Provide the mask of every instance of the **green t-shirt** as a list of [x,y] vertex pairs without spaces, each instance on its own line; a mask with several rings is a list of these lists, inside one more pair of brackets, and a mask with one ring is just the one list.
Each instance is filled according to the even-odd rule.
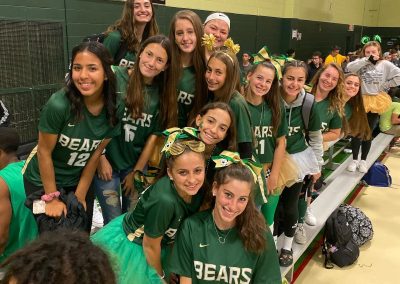
[[204,193],[202,189],[193,197],[190,204],[185,202],[179,195],[172,182],[168,176],[164,176],[157,182],[146,189],[142,194],[137,205],[134,210],[126,214],[124,218],[123,225],[124,230],[130,240],[138,244],[142,244],[143,233],[150,237],[155,238],[163,236],[162,241],[162,245],[167,245],[174,242],[176,233],[182,222],[186,217],[198,211],[202,202]]
[[315,103],[316,105],[316,109],[318,112],[321,122],[321,127],[322,133],[329,131],[331,129],[341,129],[342,127],[342,120],[336,110],[333,112],[329,110],[329,100],[330,99],[326,98],[323,100]]
[[[118,55],[121,44],[122,41],[120,32],[117,30],[108,34],[106,38],[104,40],[103,44],[109,51],[114,59],[115,60],[117,55]],[[114,62],[114,65],[124,66],[127,67],[132,68],[135,63],[136,59],[136,54],[128,50],[119,62]]]
[[382,114],[381,113],[379,125],[381,131],[384,132],[390,130],[392,127],[393,126],[391,120],[392,114],[396,114],[399,115],[400,113],[400,103],[396,102],[392,102],[392,103],[388,110]]
[[[120,134],[120,123],[123,112],[123,101],[118,97],[117,106],[117,116],[119,123],[114,127],[110,125],[106,116],[106,112],[105,107],[97,117],[90,113],[84,105],[82,111],[82,120],[76,122],[71,113],[71,105],[67,98],[64,90],[60,90],[52,95],[41,111],[39,123],[39,131],[46,133],[57,135],[57,142],[52,153],[52,158],[55,175],[56,185],[60,187],[72,187],[78,184],[81,174],[85,166],[92,154],[97,148],[103,139],[111,138]],[[26,163],[24,175],[30,182],[37,186],[42,186],[36,150],[36,147],[30,155]]]
[[[123,115],[121,127],[121,135],[118,136],[112,139],[106,149],[106,156],[114,170],[123,170],[134,167],[143,149],[148,137],[151,135],[161,131],[161,127],[159,121],[159,112],[160,104],[159,89],[157,85],[146,85],[143,95],[145,99],[143,114],[142,118],[133,119],[126,107]],[[125,73],[116,72],[117,79],[121,82],[125,80],[130,80],[125,69]]]
[[[270,231],[266,232],[266,250],[260,254],[246,251],[236,229],[221,231],[215,227],[212,215],[210,209],[196,214],[184,221],[181,228],[176,242],[173,248],[172,258],[170,264],[170,271],[179,275],[191,278],[193,284],[198,283],[261,283],[265,284],[272,283],[276,284],[281,283],[281,275],[275,245]],[[218,239],[218,236],[226,236],[225,243],[221,244]]]
[[[272,115],[272,111],[264,100],[261,104],[256,106],[248,102],[247,103],[250,111],[253,128],[254,133],[257,140],[257,146],[256,151],[258,158],[259,162],[264,163],[272,163],[276,144],[276,137],[273,136]],[[277,136],[278,138],[287,135],[288,131],[288,128],[285,114],[285,110],[283,104],[281,106],[281,121],[278,129]]]
[[178,126],[181,128],[187,126],[188,120],[188,116],[193,107],[195,93],[196,75],[194,66],[192,66],[183,68],[182,75],[178,85]]
[[345,116],[347,121],[350,120],[351,117],[353,112],[352,108],[350,104],[346,104],[344,109],[345,111]]
[[247,103],[243,96],[239,92],[235,91],[232,96],[231,101],[230,99],[229,104],[235,116],[235,121],[237,132],[237,143],[252,142],[252,127],[250,113]]
[[38,234],[37,225],[31,210],[28,209],[24,204],[26,198],[22,174],[21,171],[25,161],[20,161],[18,162],[10,163],[0,171],[0,177],[6,184],[8,188],[12,210],[11,221],[9,227],[8,238],[6,246],[3,252],[0,256],[0,263],[13,253],[24,246],[30,241],[34,240]]
[[[304,151],[307,147],[304,132],[304,125],[302,117],[302,106],[295,107],[286,107],[286,117],[288,124],[288,129],[287,144],[286,149],[288,153],[292,154]],[[309,122],[309,131],[319,131],[321,127],[321,121],[318,113],[316,110],[316,104],[314,103],[312,107]]]

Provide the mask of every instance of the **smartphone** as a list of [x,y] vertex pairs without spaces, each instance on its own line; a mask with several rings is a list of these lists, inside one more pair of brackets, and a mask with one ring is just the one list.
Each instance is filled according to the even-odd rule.
[[45,213],[45,201],[41,200],[35,200],[33,203],[33,214],[41,214]]

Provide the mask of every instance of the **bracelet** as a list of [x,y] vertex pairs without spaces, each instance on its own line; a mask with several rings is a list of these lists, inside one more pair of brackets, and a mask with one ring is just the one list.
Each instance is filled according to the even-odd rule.
[[53,192],[48,194],[45,194],[41,196],[41,200],[46,201],[44,202],[49,202],[53,200],[54,198],[58,198],[60,196],[60,192],[58,191]]

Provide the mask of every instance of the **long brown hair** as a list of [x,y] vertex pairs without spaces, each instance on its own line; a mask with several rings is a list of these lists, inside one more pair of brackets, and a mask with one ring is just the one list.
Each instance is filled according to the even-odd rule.
[[371,129],[370,129],[362,97],[361,90],[361,77],[355,73],[349,73],[345,75],[345,80],[348,78],[353,76],[358,78],[360,83],[359,89],[356,95],[348,100],[347,103],[351,108],[352,114],[349,120],[344,117],[342,121],[343,127],[343,131],[346,135],[350,135],[359,138],[363,140],[369,140],[371,137]]
[[153,4],[151,0],[150,1],[152,12],[152,16],[150,21],[146,24],[141,40],[138,39],[137,30],[133,13],[134,5],[134,0],[126,0],[125,4],[123,9],[121,18],[117,20],[114,24],[108,27],[106,34],[114,31],[119,30],[121,34],[121,38],[127,45],[129,51],[137,53],[140,47],[141,42],[145,41],[148,37],[156,35],[160,32],[159,31],[155,16],[155,12]]
[[149,38],[143,42],[137,56],[137,61],[134,66],[133,71],[128,83],[126,102],[127,107],[133,119],[141,118],[145,102],[145,98],[144,94],[145,86],[143,75],[141,73],[139,68],[140,62],[140,56],[147,45],[154,43],[160,44],[166,51],[168,58],[166,66],[166,70],[162,72],[154,78],[154,84],[158,84],[159,90],[160,105],[159,114],[159,122],[164,129],[176,126],[177,124],[177,115],[176,78],[176,74],[173,73],[174,64],[175,64],[171,57],[171,44],[169,39],[163,35],[157,35]]
[[206,68],[206,63],[204,50],[201,45],[204,32],[201,20],[197,14],[190,10],[181,10],[176,13],[171,20],[169,36],[170,40],[173,44],[172,53],[177,62],[176,66],[178,70],[174,70],[180,79],[182,75],[182,70],[181,51],[175,41],[175,30],[176,20],[183,19],[188,20],[192,24],[196,37],[196,46],[192,54],[192,61],[195,72],[195,90],[193,106],[188,118],[188,122],[195,118],[202,106],[206,105],[207,99],[207,84],[204,76]]
[[338,64],[334,63],[329,63],[318,70],[317,72],[311,81],[312,88],[311,93],[315,95],[317,91],[319,80],[322,74],[327,68],[331,67],[337,70],[339,75],[338,81],[336,86],[328,94],[329,106],[328,111],[332,113],[337,112],[342,119],[345,115],[344,114],[344,103],[345,105],[344,98],[344,74],[342,68]]
[[[258,68],[266,68],[272,70],[274,73],[274,77],[273,81],[269,90],[263,97],[263,98],[272,112],[272,123],[273,129],[272,131],[274,136],[276,137],[281,121],[281,101],[279,91],[279,83],[278,78],[276,74],[276,70],[274,66],[271,62],[268,61],[253,65],[249,71],[248,70],[248,75],[255,73]],[[245,91],[244,93],[245,97],[249,97],[251,95],[251,91],[250,84],[246,84]]]
[[240,79],[240,72],[239,63],[235,54],[227,50],[226,51],[218,50],[213,53],[210,57],[208,63],[213,58],[220,60],[226,67],[226,75],[225,82],[223,86],[219,92],[223,95],[219,97],[214,96],[214,101],[219,101],[223,102],[228,103],[232,97],[232,94],[236,91],[240,93],[240,85],[239,87]]
[[[231,123],[228,129],[226,137],[220,142],[218,144],[223,150],[236,151],[237,151],[236,134],[237,131],[236,128],[235,116],[231,108],[228,104],[221,102],[212,102],[207,104],[202,108],[198,114],[202,117],[203,116],[210,110],[216,109],[220,109],[227,112],[229,114],[231,121]],[[192,124],[195,124],[195,120],[194,123]],[[198,126],[193,126],[196,127]]]
[[[251,252],[262,253],[266,247],[266,240],[265,236],[266,228],[265,220],[255,205],[253,197],[253,189],[251,191],[247,205],[244,211],[240,215],[236,217],[236,227],[240,238],[243,243],[246,250]],[[214,186],[219,187],[219,186],[228,182],[232,179],[234,179],[246,182],[250,184],[250,188],[253,188],[254,182],[253,176],[248,168],[240,164],[233,164],[231,165],[217,170],[214,179]]]

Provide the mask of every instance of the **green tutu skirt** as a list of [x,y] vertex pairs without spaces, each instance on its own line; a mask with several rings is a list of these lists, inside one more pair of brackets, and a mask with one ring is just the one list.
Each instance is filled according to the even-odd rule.
[[[125,215],[124,214],[114,219],[104,227],[93,235],[91,237],[92,242],[100,247],[108,254],[118,280],[120,284],[124,283],[157,284],[162,283],[162,281],[154,268],[148,265],[144,253],[142,246],[128,240],[122,226],[123,219]],[[162,248],[161,254],[163,267],[166,267],[165,261],[168,249]]]

